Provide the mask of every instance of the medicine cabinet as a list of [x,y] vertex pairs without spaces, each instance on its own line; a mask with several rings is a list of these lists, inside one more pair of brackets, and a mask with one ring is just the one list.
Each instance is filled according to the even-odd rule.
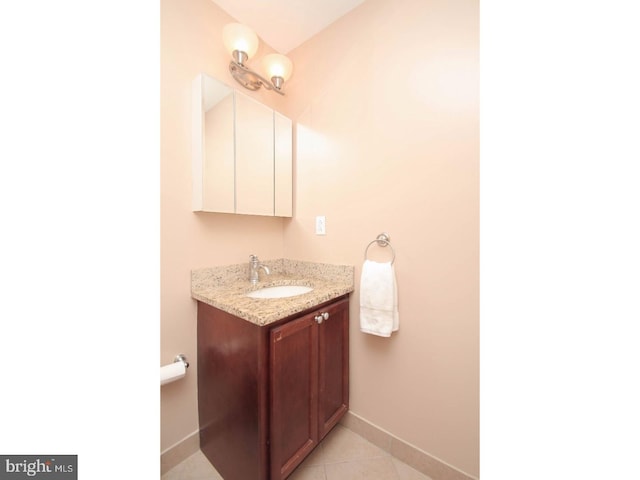
[[205,74],[199,74],[193,82],[193,130],[192,146],[193,210],[200,211],[288,217],[292,216],[292,121],[270,108]]

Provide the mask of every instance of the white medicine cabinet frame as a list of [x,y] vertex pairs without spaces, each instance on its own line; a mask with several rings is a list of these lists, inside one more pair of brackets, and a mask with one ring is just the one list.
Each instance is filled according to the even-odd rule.
[[272,109],[205,74],[200,74],[194,79],[192,87],[192,211],[198,211],[288,217],[292,217],[292,121]]

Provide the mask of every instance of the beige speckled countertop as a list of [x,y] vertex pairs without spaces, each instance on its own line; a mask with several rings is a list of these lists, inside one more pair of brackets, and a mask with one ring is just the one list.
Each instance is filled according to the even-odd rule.
[[[266,275],[262,269],[259,271],[260,281],[253,287],[249,281],[249,263],[192,270],[191,279],[191,297],[260,326],[266,325],[288,316],[314,307],[328,301],[354,291],[354,266],[324,264],[286,259],[260,261],[270,269],[271,275]],[[244,296],[249,292],[261,288],[281,285],[303,285],[313,287],[312,291],[304,294],[286,298],[268,299],[256,299]]]

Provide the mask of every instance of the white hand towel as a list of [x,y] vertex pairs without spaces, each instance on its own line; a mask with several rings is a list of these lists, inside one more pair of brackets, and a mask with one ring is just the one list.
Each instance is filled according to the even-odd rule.
[[397,301],[397,287],[394,267],[391,262],[381,263],[365,260],[362,269],[360,287],[360,328],[362,332],[385,337],[389,337],[392,332],[399,330],[399,319]]

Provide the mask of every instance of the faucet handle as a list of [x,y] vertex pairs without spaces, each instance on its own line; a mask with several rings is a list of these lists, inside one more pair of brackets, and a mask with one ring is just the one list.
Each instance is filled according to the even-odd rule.
[[258,261],[258,257],[256,255],[252,254],[250,254],[250,261]]

